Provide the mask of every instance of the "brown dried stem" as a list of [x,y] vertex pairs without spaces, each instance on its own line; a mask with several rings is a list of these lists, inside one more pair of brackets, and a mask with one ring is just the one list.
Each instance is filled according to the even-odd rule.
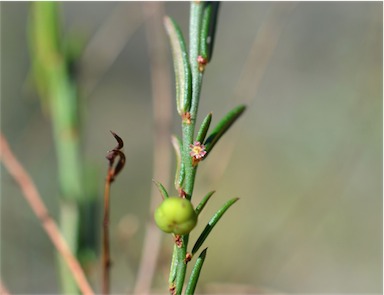
[[104,197],[104,208],[102,242],[103,246],[102,257],[102,272],[103,270],[102,279],[102,294],[109,294],[110,284],[110,265],[111,267],[109,240],[109,208],[110,188],[112,180],[112,169],[113,168],[109,167],[105,184]]
[[67,243],[63,237],[57,225],[49,213],[42,200],[31,178],[13,154],[3,134],[0,134],[0,145],[1,149],[0,158],[7,170],[17,183],[21,189],[26,200],[37,217],[40,221],[42,226],[55,247],[62,257],[68,266],[81,292],[88,295],[94,294],[78,261],[72,253]]
[[0,294],[3,295],[10,295],[10,293],[3,283],[1,279],[0,282]]
[[[110,253],[109,228],[109,221],[110,211],[109,207],[110,201],[110,190],[111,184],[114,180],[117,175],[123,168],[125,164],[125,155],[121,150],[124,145],[123,140],[115,133],[111,131],[112,134],[115,138],[118,144],[113,150],[109,151],[106,157],[109,161],[109,165],[105,184],[104,197],[104,204],[103,225],[102,242],[103,246],[102,255],[102,294],[109,294],[110,288],[110,268],[111,264]],[[115,167],[115,164],[114,166],[117,156],[119,159]]]

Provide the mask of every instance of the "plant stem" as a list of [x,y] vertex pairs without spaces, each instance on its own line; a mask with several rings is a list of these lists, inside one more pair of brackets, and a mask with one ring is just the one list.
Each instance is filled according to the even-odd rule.
[[11,294],[1,280],[0,281],[0,294],[5,295],[9,295]]
[[110,253],[109,230],[109,218],[110,190],[111,182],[113,175],[113,171],[111,167],[108,170],[107,176],[105,184],[104,199],[104,206],[103,223],[102,242],[103,240],[102,257],[102,294],[109,294],[110,284]]
[[200,43],[200,32],[201,22],[204,2],[192,1],[191,4],[190,29],[190,49],[189,54],[190,62],[192,77],[192,95],[191,110],[190,110],[193,128],[194,129],[195,122],[198,110],[198,107],[202,82],[203,72],[199,72],[199,65],[197,59],[198,59]]
[[31,178],[30,177],[13,154],[4,136],[0,133],[0,145],[1,149],[0,158],[1,161],[22,190],[25,198],[34,213],[40,221],[42,226],[68,268],[71,276],[83,294],[90,295],[94,294],[77,259],[73,254],[67,242],[62,234],[59,230],[57,225],[49,213],[41,198],[39,193]]
[[192,77],[192,97],[190,113],[190,124],[187,122],[183,122],[182,126],[183,140],[183,159],[185,170],[185,185],[184,189],[188,199],[191,199],[193,190],[197,166],[192,166],[192,160],[189,153],[190,151],[190,144],[193,143],[195,127],[198,110],[203,73],[199,71],[199,66],[197,60],[198,57],[200,29],[203,7],[203,3],[195,1],[191,2],[190,31],[190,50],[189,54]]
[[[185,178],[183,188],[187,199],[191,200],[193,192],[195,178],[196,174],[197,166],[193,166],[190,154],[190,146],[193,142],[196,121],[203,73],[199,71],[199,66],[197,61],[199,49],[199,43],[200,29],[203,7],[203,3],[193,1],[191,3],[190,26],[190,51],[189,55],[192,77],[192,98],[190,112],[190,121],[183,120],[182,125],[182,139],[183,143],[182,152],[182,159],[185,171]],[[175,283],[176,285],[175,293],[180,294],[182,293],[186,272],[187,265],[185,261],[187,250],[189,235],[185,235],[181,237],[182,244],[180,248],[175,247],[177,253],[176,257],[177,261],[177,270]]]
[[[78,246],[78,239],[77,239],[79,231],[79,209],[77,203],[73,201],[59,199],[59,208],[60,212],[59,221],[60,229],[63,235],[66,240],[69,247],[73,253],[76,253]],[[71,275],[71,270],[67,266],[61,254],[57,252],[57,258],[60,264],[58,265],[60,273],[61,284],[63,291],[70,291],[73,293],[78,293],[78,289]]]
[[[73,253],[78,253],[78,236],[80,221],[78,203],[85,199],[83,179],[81,147],[79,132],[79,119],[78,98],[75,84],[71,78],[61,40],[59,29],[59,19],[58,4],[54,2],[34,2],[31,11],[30,39],[31,45],[31,55],[33,64],[34,76],[39,93],[43,102],[51,114],[58,167],[58,175],[61,194],[60,199],[60,225],[63,234]],[[78,289],[71,276],[70,272],[59,255],[61,282],[64,293],[77,293]]]
[[[110,268],[111,264],[110,253],[109,228],[110,210],[110,192],[111,184],[114,180],[116,176],[120,173],[123,168],[125,164],[126,159],[124,153],[120,150],[123,148],[124,144],[123,140],[115,133],[111,131],[112,135],[113,135],[117,142],[117,146],[112,150],[108,152],[106,157],[109,162],[106,179],[105,185],[104,198],[103,226],[102,239],[103,244],[102,253],[102,294],[109,294],[110,288]],[[115,164],[116,158],[118,158],[118,162]]]

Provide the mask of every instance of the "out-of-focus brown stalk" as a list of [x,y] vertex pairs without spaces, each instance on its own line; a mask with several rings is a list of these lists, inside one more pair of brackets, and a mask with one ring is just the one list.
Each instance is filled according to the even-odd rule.
[[[110,253],[109,228],[110,202],[110,190],[111,184],[114,180],[117,175],[123,168],[125,164],[125,155],[121,150],[124,145],[123,140],[115,133],[111,131],[112,134],[118,143],[118,144],[113,150],[109,151],[106,157],[109,162],[108,170],[105,184],[104,199],[103,229],[102,238],[102,246],[103,244],[102,253],[102,294],[109,294],[110,290],[110,268],[111,264]],[[115,167],[115,161],[118,156],[119,159]]]
[[42,226],[55,247],[67,264],[79,288],[83,294],[89,295],[94,294],[78,261],[72,253],[56,224],[42,201],[40,196],[31,178],[30,177],[13,154],[3,134],[0,134],[0,145],[1,149],[0,158],[6,168],[10,174],[15,180],[21,189],[26,200],[37,217],[40,221]]
[[10,295],[10,293],[3,283],[1,279],[0,282],[0,294],[3,295]]
[[104,197],[104,202],[103,229],[102,236],[103,234],[102,241],[103,239],[102,263],[103,267],[102,268],[103,273],[102,276],[102,294],[109,294],[110,282],[110,267],[111,263],[110,259],[109,234],[109,209],[110,189],[112,176],[112,172],[113,168],[109,167],[107,175],[105,184]]

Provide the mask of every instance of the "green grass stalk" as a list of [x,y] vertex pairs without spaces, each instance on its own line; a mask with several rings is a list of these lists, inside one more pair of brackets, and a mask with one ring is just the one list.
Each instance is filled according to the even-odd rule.
[[[58,174],[60,190],[60,228],[72,252],[77,253],[78,236],[79,228],[79,210],[78,203],[84,199],[83,176],[81,156],[81,147],[79,135],[79,121],[78,98],[75,84],[71,78],[63,49],[60,41],[58,4],[54,2],[33,2],[31,6],[31,20],[29,33],[31,48],[31,55],[33,66],[33,72],[38,91],[43,103],[50,114],[52,124],[58,167]],[[63,293],[68,294],[78,293],[78,289],[67,267],[59,255],[60,275]]]

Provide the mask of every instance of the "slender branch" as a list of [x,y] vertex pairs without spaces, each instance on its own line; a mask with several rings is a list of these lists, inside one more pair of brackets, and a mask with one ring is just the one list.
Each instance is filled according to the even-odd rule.
[[[192,200],[195,179],[198,163],[201,159],[221,136],[231,125],[246,107],[242,106],[234,110],[234,112],[228,114],[219,124],[217,128],[213,130],[214,136],[210,136],[209,145],[206,152],[204,147],[199,140],[203,140],[206,135],[210,119],[200,128],[197,138],[200,139],[194,141],[195,135],[195,128],[203,76],[206,65],[211,57],[213,45],[213,36],[215,31],[218,3],[216,3],[214,8],[209,4],[198,1],[193,1],[190,6],[189,51],[189,56],[185,51],[185,47],[183,44],[183,36],[166,23],[170,37],[172,46],[174,50],[175,73],[176,77],[183,78],[184,71],[177,66],[181,64],[191,72],[192,92],[187,92],[187,98],[188,106],[179,110],[182,120],[182,150],[181,154],[183,171],[183,182],[178,182],[182,186],[179,193],[180,197],[184,197],[188,200]],[[187,263],[191,258],[193,254],[187,252],[189,238],[189,234],[185,234],[180,236],[176,234],[174,251],[169,278],[169,290],[172,295],[178,295],[182,293],[186,274]],[[190,294],[194,292],[202,264],[197,264],[185,294]],[[216,221],[213,221],[202,233],[194,250],[198,249],[209,233]],[[237,199],[233,199],[221,209],[218,212],[214,220],[218,221],[220,217]],[[190,66],[185,67],[185,56],[186,56]],[[179,41],[180,47],[175,46],[175,39]],[[181,83],[176,79],[177,90]],[[183,87],[188,89],[188,84],[184,83]]]
[[[185,170],[185,181],[183,186],[183,190],[186,195],[186,198],[190,200],[192,197],[197,167],[193,165],[190,155],[190,145],[193,141],[199,102],[203,73],[199,71],[198,59],[199,41],[200,28],[203,8],[203,3],[199,2],[191,2],[190,27],[190,51],[189,58],[191,67],[192,79],[192,99],[190,113],[190,121],[183,120],[182,125],[182,138],[183,142],[182,159]],[[185,262],[187,251],[189,236],[188,234],[181,237],[181,248],[175,248],[177,252],[176,259],[177,268],[175,282],[176,286],[175,293],[180,294],[182,293],[186,272],[187,265]]]
[[10,174],[18,184],[21,189],[26,200],[37,217],[40,221],[42,226],[46,232],[53,244],[68,266],[79,288],[83,294],[90,295],[94,293],[87,280],[79,263],[71,251],[53,219],[42,201],[40,196],[32,180],[13,154],[3,134],[0,134],[0,143],[1,149],[0,158],[6,168]]
[[5,286],[2,281],[1,279],[0,281],[0,294],[3,295],[9,295],[11,294]]
[[[110,190],[111,184],[115,179],[117,175],[123,168],[125,164],[125,156],[121,149],[123,148],[124,144],[123,140],[115,133],[111,131],[118,144],[113,150],[109,151],[106,157],[109,163],[105,185],[104,198],[103,230],[102,237],[103,242],[102,257],[102,294],[109,294],[110,290],[110,268],[111,264],[110,253],[109,227],[110,205]],[[118,160],[115,166],[116,157]]]
[[[78,92],[78,86],[69,68],[70,63],[63,44],[67,44],[60,30],[61,26],[59,6],[58,2],[51,1],[37,1],[32,3],[30,11],[30,23],[28,27],[29,31],[30,51],[33,79],[43,106],[49,112],[52,124],[52,129],[57,161],[57,173],[60,189],[60,212],[59,223],[61,232],[65,238],[69,247],[73,253],[82,253],[85,247],[78,239],[81,221],[80,208],[80,203],[87,198],[84,188],[84,171],[81,136],[81,125],[82,121],[80,109],[80,102]],[[78,293],[77,285],[72,279],[70,271],[59,256],[60,281],[63,293]]]
[[112,169],[113,168],[109,167],[105,183],[104,200],[104,207],[103,226],[102,239],[103,243],[102,258],[102,294],[109,294],[110,284],[110,269],[111,263],[110,258],[109,225],[109,208],[110,190],[112,175]]

